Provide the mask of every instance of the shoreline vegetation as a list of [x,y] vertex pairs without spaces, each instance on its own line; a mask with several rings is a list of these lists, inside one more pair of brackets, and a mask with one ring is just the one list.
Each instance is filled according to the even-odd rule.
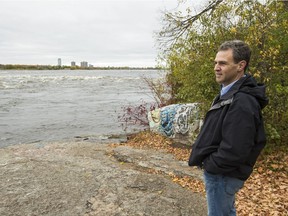
[[31,65],[13,64],[0,64],[0,70],[159,70],[164,68],[158,67],[135,67],[123,66],[119,67],[115,66],[102,66],[104,67],[96,66],[83,67],[77,66],[70,66],[62,65],[64,66],[52,65]]

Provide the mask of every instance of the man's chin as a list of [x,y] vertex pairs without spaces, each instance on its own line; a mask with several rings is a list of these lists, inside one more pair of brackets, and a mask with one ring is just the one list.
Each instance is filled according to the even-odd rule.
[[218,84],[222,84],[222,79],[217,78],[215,79]]

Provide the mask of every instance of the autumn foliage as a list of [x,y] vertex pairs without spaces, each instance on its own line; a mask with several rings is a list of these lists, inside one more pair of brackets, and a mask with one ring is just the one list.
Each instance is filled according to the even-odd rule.
[[[271,216],[275,215],[280,216],[288,215],[288,169],[287,167],[288,157],[286,152],[269,152],[269,155],[261,155],[256,164],[254,171],[250,177],[245,183],[244,187],[238,192],[236,202],[238,215],[245,215],[257,216],[255,215]],[[179,160],[187,161],[190,153],[190,147],[176,144],[172,140],[151,132],[141,132],[141,133],[131,136],[126,145],[144,149],[146,148],[165,151],[174,155]],[[181,186],[198,193],[205,195],[205,188],[202,181],[188,177],[171,174],[170,176],[173,181]],[[193,172],[193,168],[191,168],[191,172]]]
[[[159,39],[162,51],[160,55],[167,64],[170,71],[167,79],[172,89],[172,97],[175,103],[201,102],[203,113],[208,109],[214,97],[219,91],[219,87],[215,80],[213,71],[215,55],[220,44],[227,40],[232,40],[237,39],[245,41],[252,48],[252,57],[250,62],[249,71],[260,83],[264,83],[267,87],[266,91],[270,101],[268,105],[264,110],[264,117],[266,125],[266,129],[269,141],[267,144],[273,146],[278,145],[287,145],[288,103],[287,104],[288,90],[288,36],[288,1],[265,0],[261,1],[231,0],[217,0],[211,1],[200,11],[195,12],[195,8],[186,1],[187,10],[178,10],[165,12],[163,29],[159,33]],[[180,5],[184,1],[179,1]]]

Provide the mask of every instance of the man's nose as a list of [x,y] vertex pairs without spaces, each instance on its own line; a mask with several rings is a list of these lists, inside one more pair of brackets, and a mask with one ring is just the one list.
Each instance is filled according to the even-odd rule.
[[219,65],[217,64],[215,64],[214,69],[214,71],[219,71],[220,69]]

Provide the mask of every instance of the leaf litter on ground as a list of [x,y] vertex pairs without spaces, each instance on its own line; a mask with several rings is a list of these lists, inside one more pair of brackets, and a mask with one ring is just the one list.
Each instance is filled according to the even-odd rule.
[[[287,165],[288,157],[285,151],[281,152],[277,151],[268,155],[262,155],[258,160],[255,166],[252,174],[246,182],[243,188],[237,193],[236,202],[237,211],[238,215],[245,215],[254,216],[259,215],[268,216],[280,216],[288,215],[288,181],[287,176],[288,170]],[[182,147],[174,144],[172,139],[169,139],[163,136],[149,131],[145,131],[132,135],[125,144],[136,148],[161,150],[174,155],[176,159],[183,161],[187,161],[191,150],[191,146]],[[178,176],[172,173],[170,175],[172,181],[194,192],[203,194],[205,197],[205,189],[203,181],[186,176]],[[193,169],[191,166],[191,172]]]

